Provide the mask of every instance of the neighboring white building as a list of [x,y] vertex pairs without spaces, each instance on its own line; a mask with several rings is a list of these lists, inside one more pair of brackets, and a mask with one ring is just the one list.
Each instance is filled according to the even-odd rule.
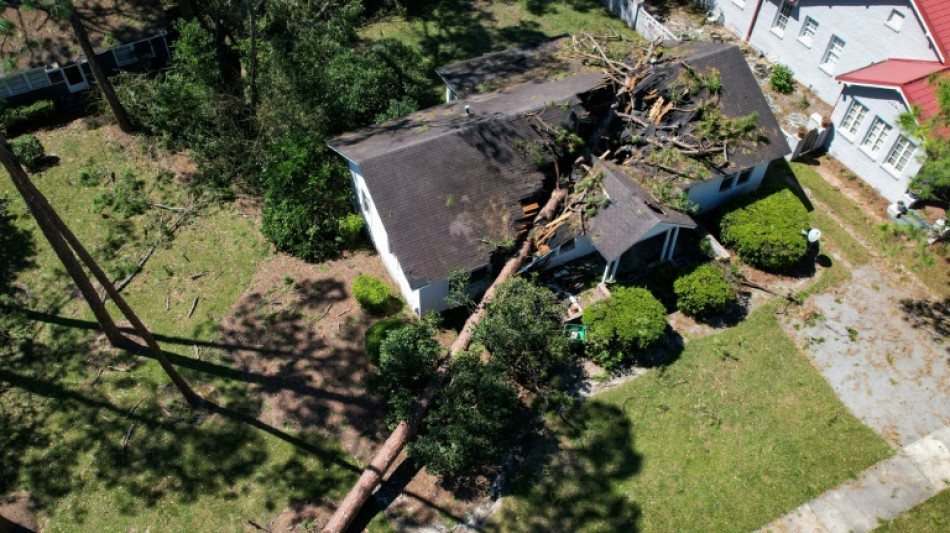
[[[586,71],[564,77],[523,81],[486,94],[467,93],[457,79],[472,80],[460,68],[440,70],[448,86],[447,93],[460,99],[331,140],[327,145],[349,163],[357,204],[380,256],[411,308],[417,315],[447,309],[449,271],[457,269],[476,277],[498,267],[507,258],[496,252],[515,242],[553,189],[556,174],[536,125],[576,132],[586,139],[603,119],[585,107],[586,98],[603,86],[603,73]],[[604,172],[602,185],[608,202],[579,224],[563,224],[544,243],[534,261],[538,268],[553,267],[592,253],[599,253],[607,263],[605,280],[626,268],[674,258],[680,233],[697,227],[690,216],[662,205],[646,189],[658,171],[633,165],[622,167],[597,161],[594,165]],[[757,112],[759,131],[766,140],[753,147],[734,147],[726,163],[711,167],[709,179],[684,183],[679,187],[701,213],[758,187],[769,163],[788,154],[788,144],[737,46],[711,43],[696,43],[676,47],[683,60],[699,72],[717,71],[723,82],[715,102],[725,117],[741,117]],[[679,62],[663,74],[678,80]],[[643,136],[666,135],[669,130],[651,130]],[[488,60],[509,66],[494,53]],[[473,90],[486,84],[470,84]]]

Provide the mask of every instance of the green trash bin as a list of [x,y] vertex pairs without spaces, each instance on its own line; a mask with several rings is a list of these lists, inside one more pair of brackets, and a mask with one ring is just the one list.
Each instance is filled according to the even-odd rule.
[[565,324],[563,328],[564,335],[573,343],[582,343],[586,337],[587,327],[580,324]]

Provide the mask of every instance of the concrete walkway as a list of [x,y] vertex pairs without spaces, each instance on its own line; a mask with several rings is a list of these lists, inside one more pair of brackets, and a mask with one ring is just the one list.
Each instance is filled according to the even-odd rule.
[[759,530],[759,533],[850,533],[861,533],[873,530],[883,521],[890,520],[900,513],[921,503],[950,485],[950,427],[945,427],[899,449],[894,456],[875,465],[861,474],[858,478],[830,490]]

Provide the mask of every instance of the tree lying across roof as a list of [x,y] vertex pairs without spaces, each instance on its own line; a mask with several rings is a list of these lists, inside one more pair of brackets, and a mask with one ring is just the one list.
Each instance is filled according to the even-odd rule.
[[[743,105],[737,100],[746,99],[748,91],[759,92],[756,84],[749,85],[750,76],[733,76],[732,68],[747,68],[736,48],[712,43],[688,43],[664,47],[657,41],[646,49],[633,49],[633,58],[615,59],[606,52],[607,48],[591,35],[574,38],[571,46],[574,54],[603,69],[607,79],[601,87],[582,96],[582,102],[589,115],[581,120],[589,125],[588,147],[601,158],[625,167],[633,167],[635,177],[661,202],[681,211],[688,211],[682,191],[683,185],[748,168],[763,161],[763,154],[757,153],[763,145],[781,138],[773,117],[750,99],[751,105]],[[722,69],[730,69],[725,77]]]

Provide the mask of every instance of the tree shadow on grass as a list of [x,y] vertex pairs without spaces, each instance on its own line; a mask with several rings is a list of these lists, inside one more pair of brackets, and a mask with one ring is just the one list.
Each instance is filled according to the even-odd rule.
[[636,532],[641,511],[639,506],[625,492],[619,484],[637,475],[641,470],[642,456],[635,451],[630,421],[619,407],[594,400],[582,405],[575,405],[558,427],[563,440],[550,433],[539,434],[532,442],[525,460],[525,469],[510,493],[511,499],[494,518],[486,531],[579,531],[586,530]]

